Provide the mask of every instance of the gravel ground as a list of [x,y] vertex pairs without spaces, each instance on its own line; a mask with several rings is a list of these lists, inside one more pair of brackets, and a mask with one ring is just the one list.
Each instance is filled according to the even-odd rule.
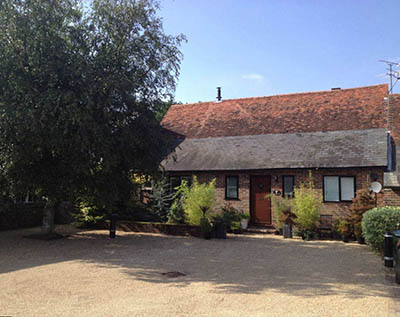
[[[120,233],[115,240],[109,239],[106,231],[80,231],[65,239],[49,241],[27,239],[22,236],[39,230],[31,229],[0,232],[0,316],[221,316],[395,316],[398,288],[385,273],[381,259],[364,246],[353,243],[346,244],[333,241],[317,241],[307,242],[268,235],[232,235],[226,240],[205,240],[188,237],[175,237],[152,234]],[[161,273],[177,271],[187,275],[174,278],[167,277]]]

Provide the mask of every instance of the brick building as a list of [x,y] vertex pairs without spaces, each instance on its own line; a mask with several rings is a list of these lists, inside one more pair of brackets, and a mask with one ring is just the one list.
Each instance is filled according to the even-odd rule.
[[175,136],[174,151],[162,164],[174,182],[196,175],[201,182],[216,178],[217,198],[220,205],[229,204],[249,212],[254,223],[273,224],[270,200],[265,198],[266,194],[289,196],[293,194],[293,189],[306,179],[311,170],[315,185],[323,200],[323,213],[338,216],[345,214],[357,190],[370,186],[371,182],[380,182],[384,187],[378,195],[378,205],[400,205],[400,184],[397,160],[396,144],[400,147],[400,95],[388,95],[387,84],[367,87],[251,98],[237,99],[171,106],[161,124]]

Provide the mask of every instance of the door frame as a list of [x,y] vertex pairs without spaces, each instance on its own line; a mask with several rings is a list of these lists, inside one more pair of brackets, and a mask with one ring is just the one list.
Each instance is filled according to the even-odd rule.
[[271,199],[269,199],[270,209],[270,223],[259,223],[255,222],[255,212],[253,204],[253,177],[265,177],[270,179],[270,186],[268,194],[269,192],[271,195],[272,181],[272,176],[268,174],[267,175],[259,174],[250,174],[250,193],[249,197],[250,203],[250,215],[251,219],[250,220],[251,224],[264,225],[268,226],[272,225],[272,212]]

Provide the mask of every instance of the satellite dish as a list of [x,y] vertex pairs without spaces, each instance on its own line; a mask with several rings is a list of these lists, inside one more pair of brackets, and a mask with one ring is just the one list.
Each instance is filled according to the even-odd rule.
[[378,182],[372,182],[370,188],[370,190],[374,192],[375,193],[379,193],[381,191],[382,187],[382,185]]

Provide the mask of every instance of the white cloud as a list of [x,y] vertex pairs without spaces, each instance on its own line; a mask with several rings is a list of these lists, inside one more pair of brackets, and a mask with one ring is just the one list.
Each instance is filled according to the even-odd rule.
[[242,76],[243,79],[247,79],[252,80],[260,81],[264,80],[264,76],[261,75],[256,73],[250,73],[252,74],[247,74]]

